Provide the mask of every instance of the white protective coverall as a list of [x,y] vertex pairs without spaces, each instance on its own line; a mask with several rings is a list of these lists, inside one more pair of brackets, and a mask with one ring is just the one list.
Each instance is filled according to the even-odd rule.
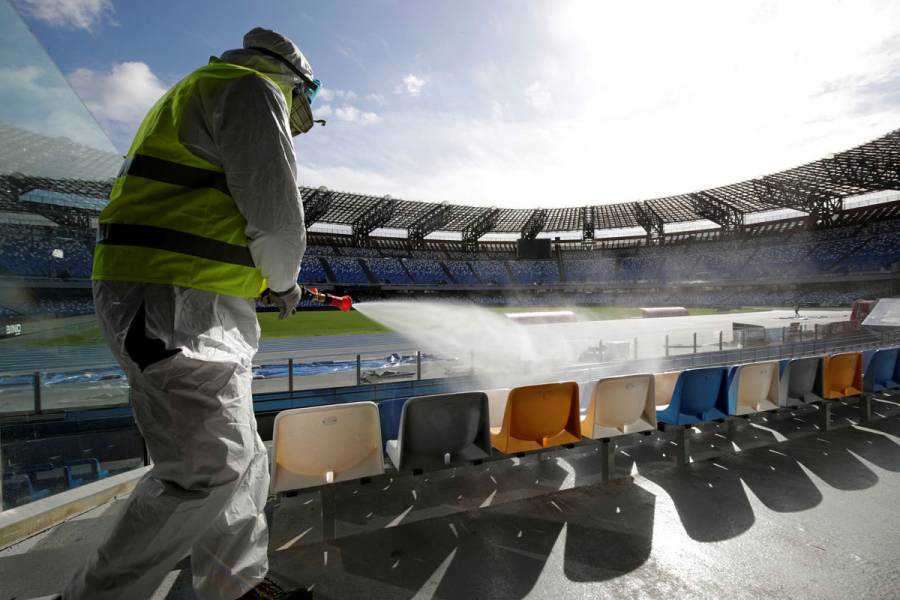
[[[200,599],[234,600],[256,585],[267,573],[268,532],[263,511],[269,487],[267,454],[256,427],[251,394],[251,364],[260,334],[253,300],[169,285],[108,281],[94,282],[95,306],[105,339],[129,377],[133,410],[154,466],[137,484],[112,534],[63,592],[63,599],[134,600],[149,598],[176,563],[189,552],[195,591]],[[296,183],[295,161],[285,99],[278,87],[260,77],[245,77],[202,87],[186,111],[180,134],[181,142],[198,155],[224,169],[231,194],[246,220],[251,255],[273,290],[286,290],[296,282],[306,242],[302,205]],[[251,68],[293,84],[300,80],[276,60],[248,49],[225,52],[221,60]],[[272,47],[271,38],[252,39],[250,32],[243,45]]]

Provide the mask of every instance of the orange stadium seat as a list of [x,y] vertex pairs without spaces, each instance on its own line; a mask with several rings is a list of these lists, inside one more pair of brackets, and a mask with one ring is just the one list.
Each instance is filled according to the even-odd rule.
[[861,352],[849,352],[825,356],[823,364],[823,399],[836,399],[844,397],[859,395],[863,391],[862,372],[863,356]]
[[529,451],[576,442],[581,439],[579,396],[578,385],[574,382],[557,383],[525,386],[513,388],[509,393],[501,426],[491,428],[491,442],[494,448],[506,454]]
[[594,387],[592,396],[587,408],[586,415],[581,424],[582,434],[586,437],[597,439],[608,438],[623,434],[656,429],[656,409],[654,391],[654,376],[650,374],[631,375],[605,378],[598,381]]

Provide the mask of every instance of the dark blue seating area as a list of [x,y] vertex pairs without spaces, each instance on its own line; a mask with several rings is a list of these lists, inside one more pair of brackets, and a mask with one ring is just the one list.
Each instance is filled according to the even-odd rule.
[[512,279],[505,266],[505,262],[497,260],[476,260],[470,262],[472,268],[480,282],[487,284],[506,284],[513,283]]
[[510,269],[517,283],[524,284],[551,284],[560,282],[559,271],[555,260],[518,260],[509,262]]
[[299,282],[307,285],[327,283],[328,279],[320,260],[317,256],[305,255],[302,261],[299,278]]
[[335,277],[337,283],[345,283],[349,284],[358,283],[371,283],[363,269],[358,258],[348,257],[329,257],[325,259],[334,273]]
[[479,281],[476,275],[468,262],[460,260],[448,260],[444,262],[453,278],[458,284],[477,284]]
[[0,272],[18,276],[88,278],[91,272],[92,250],[89,242],[83,232],[75,233],[64,230],[58,231],[54,228],[2,225],[0,229]]
[[413,282],[397,258],[367,258],[366,262],[372,274],[378,283],[395,284],[408,284]]
[[449,278],[438,261],[430,259],[401,259],[416,284],[441,284],[448,283]]

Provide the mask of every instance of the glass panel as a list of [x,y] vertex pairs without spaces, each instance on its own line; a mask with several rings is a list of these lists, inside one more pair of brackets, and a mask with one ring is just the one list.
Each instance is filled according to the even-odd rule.
[[[24,22],[6,0],[0,0],[0,138],[0,414],[5,415],[0,438],[3,508],[11,507],[143,464],[141,439],[129,414],[115,420],[73,422],[62,411],[37,423],[13,413],[60,410],[76,406],[119,404],[127,400],[125,381],[109,370],[113,362],[96,329],[89,281],[96,222],[122,158]],[[36,386],[35,371],[41,371]]]

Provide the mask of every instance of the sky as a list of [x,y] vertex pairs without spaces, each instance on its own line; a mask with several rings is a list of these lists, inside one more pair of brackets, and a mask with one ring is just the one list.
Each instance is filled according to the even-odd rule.
[[895,0],[691,1],[604,2],[567,0],[525,2],[516,0],[388,1],[215,0],[132,2],[120,0],[12,0],[18,10],[120,152],[125,152],[145,111],[170,86],[215,55],[240,46],[243,34],[257,25],[274,29],[295,40],[325,86],[313,104],[314,115],[329,122],[294,140],[301,185],[408,199],[506,207],[556,207],[629,201],[673,195],[744,180],[811,161],[864,142],[900,127],[900,3]]

